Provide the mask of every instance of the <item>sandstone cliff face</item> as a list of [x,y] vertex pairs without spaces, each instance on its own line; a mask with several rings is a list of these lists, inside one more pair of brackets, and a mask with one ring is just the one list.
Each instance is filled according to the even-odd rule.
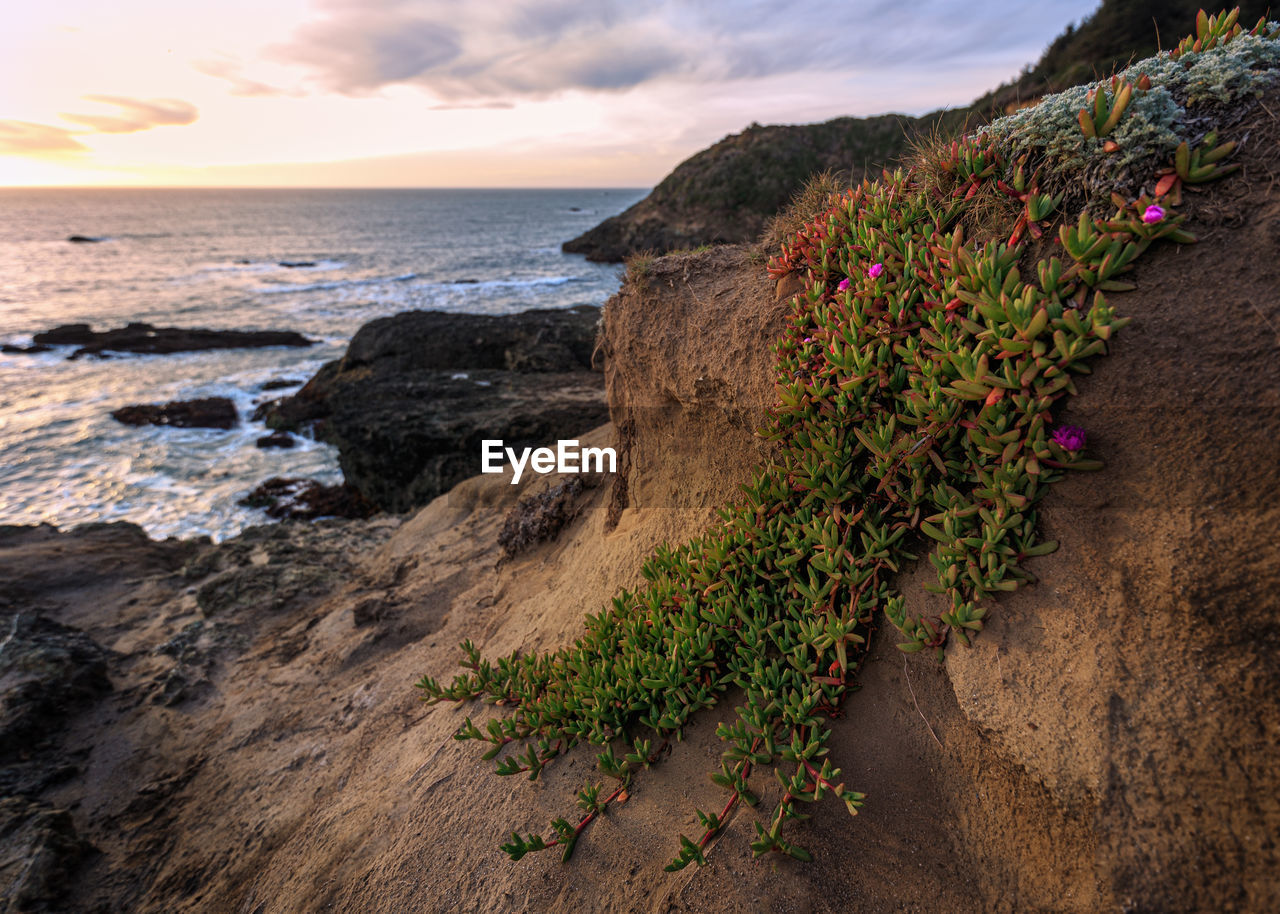
[[[1150,251],[1133,276],[1140,288],[1113,300],[1133,320],[1060,419],[1084,426],[1105,470],[1066,478],[1043,501],[1042,524],[1061,550],[1028,565],[1040,582],[996,603],[974,647],[949,646],[944,663],[897,652],[891,632],[877,632],[856,694],[835,728],[831,754],[868,803],[857,819],[828,802],[797,833],[815,862],[750,858],[755,810],[741,809],[710,851],[708,868],[662,872],[695,815],[723,798],[706,776],[720,755],[714,725],[732,715],[731,701],[699,718],[667,760],[637,779],[630,800],[591,827],[567,866],[550,853],[511,863],[496,848],[512,829],[535,830],[572,810],[572,793],[592,777],[592,751],[580,749],[534,784],[500,778],[452,733],[468,714],[483,725],[486,705],[421,707],[410,685],[422,673],[450,676],[465,637],[490,656],[566,645],[619,587],[637,585],[641,561],[656,544],[698,533],[767,452],[752,434],[771,395],[771,349],[788,297],[749,248],[662,259],[606,307],[607,382],[616,420],[583,440],[620,446],[625,480],[590,479],[560,537],[502,563],[497,534],[516,499],[558,481],[473,477],[409,519],[279,526],[198,551],[133,543],[145,565],[102,564],[68,582],[36,569],[75,567],[76,538],[9,532],[0,544],[4,616],[33,612],[94,639],[113,687],[67,717],[55,739],[77,770],[21,794],[43,819],[3,810],[49,837],[41,847],[64,861],[65,910],[289,912],[446,910],[755,911],[1266,911],[1280,908],[1280,787],[1274,761],[1280,726],[1279,486],[1280,328],[1280,203],[1241,179],[1189,203],[1201,245]],[[1242,154],[1246,176],[1267,172],[1267,146],[1260,142]],[[902,585],[912,601],[925,601],[919,568]]]

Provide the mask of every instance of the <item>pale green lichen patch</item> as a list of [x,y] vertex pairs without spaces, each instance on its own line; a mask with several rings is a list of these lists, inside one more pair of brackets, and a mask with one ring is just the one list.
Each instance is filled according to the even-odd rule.
[[1167,53],[1139,61],[1117,75],[1117,84],[1136,84],[1144,75],[1152,82],[1150,90],[1137,89],[1114,131],[1105,137],[1084,135],[1078,113],[1091,107],[1094,92],[1114,92],[1111,78],[1048,96],[1036,105],[994,121],[983,132],[1005,156],[1013,160],[1026,153],[1030,161],[1043,166],[1046,186],[1064,189],[1081,204],[1106,198],[1113,190],[1139,192],[1135,181],[1149,179],[1155,165],[1166,162],[1182,141],[1195,147],[1209,132],[1221,126],[1226,110],[1238,115],[1241,103],[1280,82],[1280,24],[1270,23],[1263,35],[1241,34],[1229,42],[1201,52],[1188,51],[1175,58]]

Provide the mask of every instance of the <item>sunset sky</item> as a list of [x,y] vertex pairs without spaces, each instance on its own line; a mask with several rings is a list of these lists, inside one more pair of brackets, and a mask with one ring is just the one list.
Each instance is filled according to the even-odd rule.
[[805,123],[838,116],[922,112],[965,103],[1018,73],[1068,24],[1090,14],[1097,0],[946,0],[830,2],[615,2],[608,0],[454,3],[425,0],[112,0],[52,0],[8,9],[0,36],[0,185],[361,186],[652,186],[685,157],[750,123]]

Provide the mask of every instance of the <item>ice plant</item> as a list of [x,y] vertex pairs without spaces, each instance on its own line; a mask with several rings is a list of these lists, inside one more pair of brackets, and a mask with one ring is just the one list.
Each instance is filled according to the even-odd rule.
[[1165,217],[1165,210],[1158,205],[1152,204],[1145,209],[1142,218],[1144,223],[1149,224],[1153,224],[1162,221]]
[[[1159,238],[1190,244],[1179,214],[1149,219],[1154,203],[1115,196],[1116,215],[1104,219],[1087,210],[1058,228],[1061,247],[1036,260],[1037,249],[979,234],[966,221],[1003,183],[1026,198],[1028,219],[1045,219],[1061,205],[1025,180],[1052,159],[1043,145],[1004,146],[984,134],[954,141],[943,184],[902,169],[850,190],[782,244],[769,273],[800,279],[776,353],[776,403],[762,434],[776,444],[774,454],[704,534],[678,546],[661,545],[642,569],[645,582],[586,619],[582,636],[554,653],[520,652],[490,660],[465,641],[460,673],[447,685],[425,675],[418,685],[428,702],[483,699],[503,710],[478,724],[468,716],[454,737],[483,743],[499,774],[536,777],[574,747],[594,746],[597,776],[579,790],[575,816],[552,820],[550,834],[514,832],[502,848],[514,859],[555,846],[566,860],[588,824],[634,792],[638,780],[682,739],[693,716],[731,696],[740,704],[715,730],[727,747],[711,780],[727,794],[710,812],[695,810],[700,831],[682,836],[669,870],[702,863],[732,815],[767,798],[773,810],[754,814],[752,852],[812,859],[784,828],[808,817],[805,806],[831,794],[856,814],[864,796],[846,787],[830,753],[831,719],[842,714],[875,627],[898,631],[903,652],[930,651],[941,660],[948,640],[968,644],[996,598],[1033,580],[1026,562],[1058,548],[1037,530],[1038,504],[1064,470],[1098,469],[1101,463],[1080,458],[1086,432],[1050,419],[1126,319],[1118,317],[1105,294],[1133,287],[1117,278]],[[1209,134],[1195,153],[1183,145],[1169,171],[1182,181],[1208,180],[1231,147]],[[909,602],[901,591],[903,566],[920,558],[937,573],[926,598]],[[895,265],[894,281],[877,285],[877,295],[844,295],[851,276],[882,277],[885,263],[862,266],[873,255]],[[1198,52],[1233,28],[1233,20],[1205,18]]]
[[1066,450],[1072,452],[1080,451],[1086,444],[1086,433],[1081,427],[1070,425],[1064,425],[1059,427],[1053,432],[1052,440]]

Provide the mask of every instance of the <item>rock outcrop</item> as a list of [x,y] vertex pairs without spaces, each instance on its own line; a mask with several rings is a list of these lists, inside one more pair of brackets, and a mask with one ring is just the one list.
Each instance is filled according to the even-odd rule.
[[68,358],[74,359],[87,355],[100,355],[107,352],[126,352],[160,354],[217,349],[270,347],[274,346],[303,347],[314,345],[315,341],[293,331],[247,331],[192,328],[158,327],[142,322],[129,322],[126,327],[94,332],[89,324],[67,324],[34,334],[33,340],[36,346],[26,351],[45,351],[39,346],[73,345],[77,347]]
[[479,471],[482,439],[500,439],[513,448],[540,446],[607,421],[602,375],[592,365],[600,309],[581,307],[563,310],[539,310],[501,317],[414,311],[373,321],[356,332],[343,359],[328,364],[295,395],[262,407],[259,413],[274,429],[296,429],[311,424],[317,437],[337,446],[344,476],[364,497],[386,511],[404,511],[423,504]]
[[323,517],[365,518],[375,513],[378,509],[349,484],[325,485],[314,480],[272,477],[259,485],[240,502],[246,506],[265,509],[266,514],[271,518],[311,519]]
[[180,427],[196,427],[230,429],[238,424],[238,415],[233,402],[226,397],[211,397],[185,401],[172,401],[162,404],[141,404],[122,407],[112,411],[111,417],[124,424],[138,426],[147,424]]

